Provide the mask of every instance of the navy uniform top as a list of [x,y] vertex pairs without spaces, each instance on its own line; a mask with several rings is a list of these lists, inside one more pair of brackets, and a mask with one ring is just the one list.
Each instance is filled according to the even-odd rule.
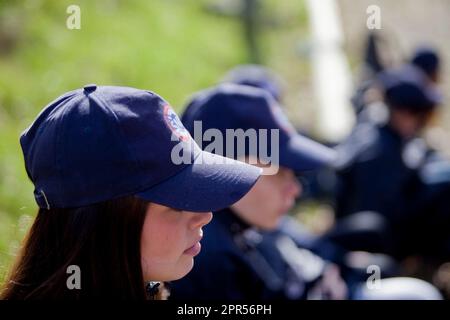
[[278,232],[267,234],[260,233],[243,221],[228,208],[216,213],[212,222],[205,227],[205,235],[202,241],[202,251],[195,259],[193,270],[186,277],[171,283],[171,294],[170,299],[223,300],[239,300],[248,299],[267,300],[288,299],[292,300],[309,298],[326,299],[328,294],[319,290],[323,273],[327,265],[322,259],[305,249],[298,248],[292,239]]
[[402,220],[404,213],[413,201],[422,184],[418,175],[418,169],[426,157],[427,150],[418,141],[406,141],[387,125],[379,125],[368,123],[364,123],[357,126],[348,140],[339,147],[340,161],[337,173],[338,177],[336,197],[336,215],[340,217],[362,211],[375,211],[382,214],[392,221]]
[[450,223],[450,216],[448,209],[448,198],[450,194],[450,163],[437,152],[429,147],[422,138],[404,139],[387,125],[370,123],[366,122],[357,125],[351,136],[339,148],[339,167],[337,171],[336,214],[338,218],[354,213],[364,211],[376,211],[383,215],[389,223],[395,237],[394,250],[401,255],[420,252],[441,255],[445,251],[450,256],[450,241],[447,234]]

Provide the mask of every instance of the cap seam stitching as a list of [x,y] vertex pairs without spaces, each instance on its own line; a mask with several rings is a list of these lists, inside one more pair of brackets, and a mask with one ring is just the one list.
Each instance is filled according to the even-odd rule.
[[137,173],[140,170],[144,171],[144,169],[142,165],[130,148],[128,139],[124,138],[126,137],[121,126],[117,115],[108,105],[99,92],[95,91],[91,93],[88,95],[92,96],[92,99],[97,100],[98,103],[105,109],[113,115],[114,119],[115,126],[118,127],[121,138],[126,142],[125,144],[125,148],[134,161],[135,162],[134,169]]
[[[54,140],[55,157],[55,161],[56,169],[60,178],[58,183],[59,187],[62,192],[62,196],[60,198],[65,198],[65,190],[64,186],[62,182],[64,180],[62,172],[60,159],[64,158],[66,147],[65,149],[65,144],[60,144],[62,148],[61,152],[58,152],[58,145],[61,140],[65,134],[66,130],[65,129],[65,123],[67,120],[66,114],[73,108],[73,104],[70,105],[62,111],[61,120],[57,125],[56,132],[60,132],[56,136]],[[74,99],[79,98],[81,101],[81,97],[76,94],[71,98]],[[51,207],[51,202],[46,197],[48,206]],[[59,201],[55,201],[56,203]],[[57,199],[60,200],[62,199]]]

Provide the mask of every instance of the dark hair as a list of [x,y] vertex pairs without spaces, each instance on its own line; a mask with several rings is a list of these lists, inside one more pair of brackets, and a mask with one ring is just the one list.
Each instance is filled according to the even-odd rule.
[[[0,298],[17,300],[30,299],[101,299],[105,298],[143,300],[147,298],[142,271],[140,249],[141,234],[148,203],[133,196],[129,196],[79,208],[40,210],[25,240],[15,266],[6,282]],[[71,273],[66,273],[69,265],[78,265],[81,272],[81,289],[68,289],[66,282]]]

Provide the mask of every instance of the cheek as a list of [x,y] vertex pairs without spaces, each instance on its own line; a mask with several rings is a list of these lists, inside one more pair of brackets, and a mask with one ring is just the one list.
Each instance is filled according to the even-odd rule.
[[156,222],[146,221],[143,228],[141,240],[141,257],[144,276],[145,280],[173,280],[179,277],[179,274],[185,271],[179,270],[182,263],[182,269],[188,268],[183,265],[188,264],[183,262],[184,257],[183,252],[186,248],[186,228],[184,224],[177,224],[161,221]]
[[261,203],[269,210],[275,210],[283,204],[285,196],[285,191],[283,187],[275,177],[268,177],[268,179],[262,187],[261,194],[261,199],[265,199]]
[[145,257],[148,258],[158,259],[169,258],[170,256],[175,254],[177,247],[177,242],[172,242],[169,236],[175,234],[172,232],[181,232],[172,226],[159,223],[156,227],[152,223],[144,224],[142,236],[142,252]]
[[268,176],[264,176],[263,179],[262,183],[261,183],[257,185],[258,189],[257,191],[258,193],[258,197],[261,202],[262,205],[266,205],[280,197],[279,196],[281,192],[280,188],[277,184],[275,179],[274,181],[274,177]]
[[280,216],[280,210],[283,206],[284,202],[284,197],[282,189],[279,185],[276,184],[276,180],[267,177],[267,181],[260,185],[258,192],[258,203],[260,214],[260,218],[267,227],[270,225],[272,227],[277,223]]
[[286,182],[283,186],[282,189],[283,190],[282,195],[285,200],[293,201],[301,195],[302,189],[300,183],[295,180],[294,180]]

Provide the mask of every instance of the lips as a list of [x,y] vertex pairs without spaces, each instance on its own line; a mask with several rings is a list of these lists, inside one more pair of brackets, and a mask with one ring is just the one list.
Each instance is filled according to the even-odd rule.
[[201,250],[201,246],[200,241],[202,238],[202,236],[200,236],[195,242],[195,243],[184,251],[184,254],[191,255],[191,256],[195,256],[199,254]]
[[184,253],[188,255],[195,256],[199,254],[201,250],[201,246],[200,242],[198,242],[192,246],[184,251]]

